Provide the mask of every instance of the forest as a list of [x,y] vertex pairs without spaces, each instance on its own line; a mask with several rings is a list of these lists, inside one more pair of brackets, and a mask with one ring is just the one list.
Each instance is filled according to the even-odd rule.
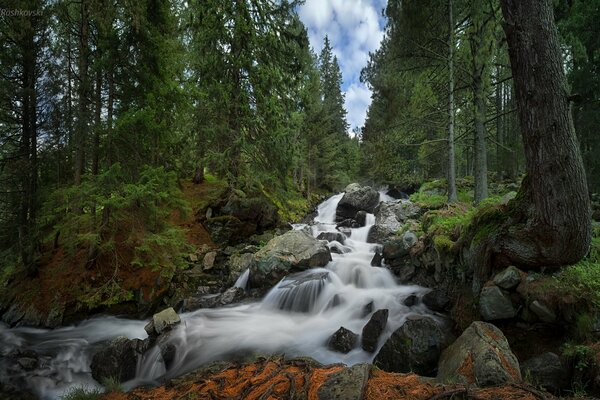
[[600,394],[600,161],[595,157],[600,147],[600,16],[600,0],[400,0],[348,2],[377,10],[383,38],[362,66],[358,80],[372,93],[363,126],[352,126],[348,108],[349,79],[338,35],[324,35],[318,43],[301,10],[317,5],[313,0],[2,0],[0,8],[0,397],[8,399],[200,399],[219,398],[404,399],[589,398]]

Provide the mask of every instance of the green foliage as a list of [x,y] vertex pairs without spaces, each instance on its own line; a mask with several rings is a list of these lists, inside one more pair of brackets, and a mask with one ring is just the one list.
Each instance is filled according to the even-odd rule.
[[[116,252],[118,246],[126,245],[134,249],[134,257],[131,264],[160,270],[161,274],[168,277],[172,276],[176,269],[186,266],[183,255],[188,251],[183,231],[169,222],[168,218],[173,211],[184,213],[188,211],[177,184],[175,174],[166,171],[162,168],[144,167],[136,183],[128,183],[119,164],[115,164],[107,171],[97,176],[86,176],[81,185],[61,188],[54,191],[44,206],[45,221],[51,229],[47,239],[52,240],[59,238],[60,242],[73,258],[84,248],[96,259],[106,256],[111,257],[118,266],[119,258]],[[109,293],[113,293],[115,288],[107,288]]]
[[61,396],[61,400],[94,400],[102,398],[102,393],[99,389],[84,387],[76,387],[71,389],[65,394]]
[[122,386],[118,378],[114,377],[109,377],[102,380],[102,385],[104,386],[105,392],[110,393],[119,393],[124,391]]

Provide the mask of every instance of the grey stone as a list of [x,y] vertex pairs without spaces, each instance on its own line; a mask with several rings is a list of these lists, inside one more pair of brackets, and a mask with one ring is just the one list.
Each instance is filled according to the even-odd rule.
[[420,213],[420,208],[413,203],[407,200],[398,200],[394,201],[381,203],[377,208],[375,212],[376,217],[375,224],[369,233],[368,242],[376,243],[377,242],[383,241],[388,237],[396,233],[408,219],[415,217]]
[[244,253],[242,254],[233,254],[229,259],[227,263],[229,268],[229,280],[234,283],[238,278],[245,270],[249,268],[255,256],[251,253]]
[[552,323],[556,322],[556,317],[555,313],[551,310],[544,304],[537,300],[535,300],[529,305],[529,309],[543,322]]
[[211,251],[204,256],[203,263],[203,269],[205,270],[209,270],[213,269],[217,255],[217,251]]
[[358,335],[351,331],[341,326],[330,338],[328,342],[328,348],[331,350],[343,353],[347,353],[355,347],[358,340]]
[[337,208],[336,213],[338,220],[349,219],[354,218],[357,212],[362,210],[367,212],[372,213],[379,202],[379,193],[370,187],[360,185],[355,183],[347,186],[345,190],[345,194],[339,202]]
[[317,240],[325,240],[329,242],[337,241],[338,242],[342,244],[344,244],[345,239],[345,235],[339,232],[322,232],[317,236]]
[[498,328],[491,324],[479,321],[471,324],[456,341],[443,351],[438,366],[438,380],[445,382],[456,382],[483,387],[521,381],[521,374],[517,358],[512,352],[504,335]]
[[376,252],[373,257],[370,263],[371,266],[377,267],[381,267],[382,265],[383,258],[381,254],[377,252]]
[[569,384],[569,372],[562,363],[558,355],[552,352],[548,352],[527,360],[521,364],[521,373],[523,377],[536,386],[540,386],[547,390],[556,394],[562,390],[567,388]]
[[356,213],[355,218],[354,218],[359,227],[364,227],[366,224],[367,212],[363,210],[361,210]]
[[371,364],[358,364],[351,367],[343,369],[330,375],[326,381],[320,386],[317,392],[317,398],[324,400],[363,400],[371,368]]
[[517,287],[521,281],[521,277],[520,272],[516,267],[510,266],[496,275],[493,280],[494,284],[502,289],[509,290],[513,289]]
[[499,288],[496,286],[489,286],[482,289],[479,300],[479,311],[483,318],[488,321],[493,320],[512,318],[516,316],[516,311],[512,304],[510,297]]
[[418,298],[416,295],[412,294],[405,298],[405,299],[403,302],[404,305],[408,307],[411,307],[417,304],[418,304]]
[[149,336],[157,336],[161,334],[166,331],[171,330],[173,327],[181,322],[181,320],[179,316],[172,307],[170,307],[165,309],[158,313],[154,314],[152,318],[148,324],[144,328]]
[[362,347],[365,351],[370,352],[374,352],[377,348],[379,337],[385,328],[386,326],[389,312],[388,309],[380,309],[375,312],[367,323],[363,328],[362,333]]
[[259,251],[255,255],[250,268],[250,279],[252,287],[259,288],[270,288],[285,276],[293,272],[297,272],[316,267],[324,267],[331,259],[330,249],[322,242],[303,231],[292,230],[284,234],[273,239]]
[[440,290],[433,290],[423,295],[422,301],[427,307],[433,311],[440,312],[444,312],[448,310],[450,306],[450,300],[446,294]]
[[420,316],[410,316],[401,327],[397,329],[385,343],[373,361],[375,365],[386,371],[407,373],[411,371],[419,375],[434,376],[437,368],[438,361],[445,343],[445,335],[437,324],[432,318]]
[[131,340],[125,337],[118,337],[94,355],[90,367],[92,376],[96,381],[101,382],[107,379],[116,379],[120,382],[124,382],[135,378],[138,357],[142,355],[147,349],[147,342],[137,339]]

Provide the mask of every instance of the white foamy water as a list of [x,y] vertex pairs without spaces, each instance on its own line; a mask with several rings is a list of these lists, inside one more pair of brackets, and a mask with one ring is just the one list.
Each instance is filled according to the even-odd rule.
[[[384,308],[390,310],[387,326],[379,341],[379,348],[396,328],[401,326],[408,315],[429,313],[425,306],[419,305],[409,308],[402,303],[411,294],[421,295],[427,290],[423,287],[399,285],[389,269],[369,266],[378,245],[366,243],[368,233],[375,220],[374,215],[368,214],[366,227],[353,229],[342,245],[336,242],[329,243],[344,248],[345,254],[332,254],[332,261],[326,265],[286,277],[281,281],[259,302],[217,309],[202,309],[192,312],[181,314],[182,323],[172,332],[169,341],[177,348],[174,362],[166,369],[157,348],[148,352],[138,363],[136,380],[125,384],[126,388],[146,383],[156,383],[192,370],[208,362],[254,352],[265,354],[284,353],[288,356],[309,356],[323,363],[341,362],[349,365],[372,361],[376,353],[368,353],[358,347],[346,354],[330,351],[327,346],[328,338],[342,326],[359,334],[371,316],[363,311],[370,302],[374,311]],[[21,378],[43,398],[56,398],[68,388],[77,385],[96,385],[89,373],[90,356],[98,349],[93,344],[121,335],[142,338],[146,337],[143,327],[146,322],[108,317],[91,319],[77,326],[57,329],[53,331],[25,328],[10,329],[0,326],[1,351],[4,355],[16,349],[32,349],[41,353],[47,352],[51,363]],[[335,231],[335,210],[343,194],[337,194],[322,203],[311,229],[315,237],[322,232]],[[246,288],[249,271],[245,271],[235,285]],[[1,368],[0,379],[10,378],[6,368]],[[307,229],[299,224],[295,229]]]

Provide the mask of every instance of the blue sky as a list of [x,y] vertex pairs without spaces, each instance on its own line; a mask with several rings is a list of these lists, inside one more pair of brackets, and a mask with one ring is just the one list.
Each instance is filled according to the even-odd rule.
[[382,39],[385,20],[382,16],[382,9],[386,7],[387,0],[307,0],[299,9],[299,16],[308,29],[310,42],[314,50],[318,54],[322,47],[325,34],[329,36],[334,53],[337,57],[341,67],[343,76],[343,84],[342,89],[345,93],[345,105],[347,112],[347,120],[350,125],[350,130],[363,125],[368,107],[371,101],[371,92],[365,85],[360,82],[360,71],[367,64],[369,52],[375,51],[379,46]]

